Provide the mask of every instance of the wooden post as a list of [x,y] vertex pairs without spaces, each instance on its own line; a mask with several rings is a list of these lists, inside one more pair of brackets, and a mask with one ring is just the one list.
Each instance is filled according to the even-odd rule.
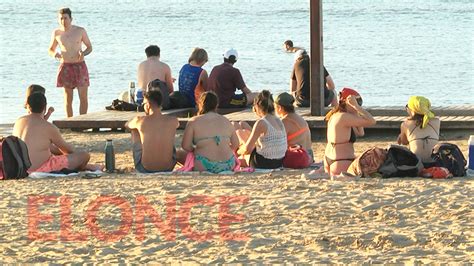
[[322,0],[310,0],[310,49],[311,47],[310,56],[310,107],[312,116],[320,116],[324,114],[324,96],[323,57],[322,16]]

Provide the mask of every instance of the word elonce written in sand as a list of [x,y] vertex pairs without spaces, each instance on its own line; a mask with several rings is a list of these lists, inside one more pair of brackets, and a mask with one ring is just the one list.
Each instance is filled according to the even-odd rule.
[[[212,240],[217,237],[224,241],[248,241],[248,234],[240,232],[231,232],[229,226],[244,221],[245,216],[241,214],[231,213],[230,208],[231,204],[247,204],[250,199],[246,196],[223,196],[215,197],[203,195],[190,196],[182,202],[179,210],[176,197],[172,196],[165,196],[165,206],[166,219],[161,218],[145,196],[140,195],[135,197],[134,209],[128,200],[120,196],[104,195],[98,197],[90,202],[85,213],[85,224],[91,232],[74,230],[72,224],[72,216],[71,197],[67,196],[43,195],[29,195],[27,204],[28,236],[29,240],[52,241],[88,241],[89,237],[96,237],[99,241],[112,242],[119,241],[129,234],[134,224],[135,238],[140,241],[145,240],[145,218],[148,217],[166,241],[176,241],[178,227],[181,232],[187,239],[200,242]],[[191,211],[193,207],[197,208],[199,206],[217,207],[218,213],[218,231],[197,231],[191,225]],[[119,229],[112,231],[106,231],[99,226],[98,219],[105,219],[99,215],[100,207],[113,206],[120,211],[121,219]],[[53,223],[55,218],[52,214],[43,213],[46,207],[50,210],[59,207],[59,232],[40,232],[40,223]]]

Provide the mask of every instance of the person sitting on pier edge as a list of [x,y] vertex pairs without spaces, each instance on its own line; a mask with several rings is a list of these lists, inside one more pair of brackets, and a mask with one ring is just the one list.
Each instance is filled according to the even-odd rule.
[[137,72],[138,88],[143,90],[145,92],[149,83],[154,80],[158,79],[164,82],[168,89],[168,93],[170,94],[174,91],[173,84],[173,80],[172,76],[171,69],[168,65],[160,60],[160,48],[156,45],[149,45],[145,50],[146,55],[147,59],[139,64]]
[[164,115],[161,113],[162,93],[158,90],[152,90],[144,93],[144,109],[146,116],[138,116],[126,123],[126,127],[131,130],[133,156],[135,168],[139,173],[148,173],[168,171],[172,171],[178,159],[181,161],[185,156],[182,150],[177,154],[174,144],[176,131],[179,125],[178,119],[174,116]]
[[294,47],[294,45],[292,41],[290,40],[286,40],[283,45],[284,46],[284,50],[290,53],[293,53],[303,49],[303,48],[298,47]]
[[324,160],[325,169],[331,176],[338,175],[342,172],[347,170],[349,166],[355,158],[354,145],[357,136],[364,136],[364,127],[376,125],[376,121],[371,114],[361,107],[362,103],[362,99],[359,93],[352,89],[348,88],[344,88],[339,95],[339,104],[335,107],[326,115],[327,127],[327,142]]
[[198,102],[198,115],[190,119],[183,134],[182,147],[185,151],[194,152],[195,159],[194,164],[194,170],[201,171],[207,171],[213,173],[219,173],[225,171],[231,171],[235,168],[236,159],[233,152],[239,147],[239,140],[231,123],[227,118],[217,113],[218,99],[217,95],[213,92],[206,92],[200,95]]
[[281,119],[284,125],[286,131],[287,137],[287,142],[289,147],[297,145],[301,146],[307,153],[310,159],[309,162],[314,162],[314,156],[312,148],[311,136],[311,132],[309,128],[308,124],[299,114],[295,113],[294,101],[295,101],[294,97],[288,93],[285,92],[278,95],[275,101],[275,107],[276,113]]
[[[309,56],[305,50],[298,50],[295,55],[295,61],[292,72],[290,82],[290,92],[294,95],[297,107],[310,107],[310,60]],[[324,87],[324,106],[330,106],[328,105],[337,106],[337,99],[335,91],[335,86],[334,82],[332,78],[324,66],[324,76],[325,80]]]
[[268,90],[264,90],[257,95],[254,101],[253,108],[254,112],[259,118],[255,123],[253,128],[246,122],[233,123],[241,145],[237,153],[242,157],[242,165],[246,165],[255,168],[273,169],[282,167],[283,161],[287,148],[287,137],[284,125],[280,119],[274,115],[274,107],[272,95]]
[[[208,89],[215,92],[219,99],[219,108],[243,108],[252,103],[255,97],[256,93],[253,93],[246,85],[242,77],[240,70],[232,66],[238,61],[238,54],[236,49],[228,49],[223,55],[224,59],[224,63],[213,68],[209,77]],[[235,94],[236,89],[242,90],[242,94]]]
[[430,100],[422,96],[411,96],[406,106],[406,110],[409,116],[401,125],[400,130],[401,132],[397,140],[398,144],[408,145],[410,150],[418,156],[426,167],[430,167],[433,162],[431,158],[432,151],[434,147],[438,142],[440,129],[440,121],[431,110],[431,105]]
[[[29,114],[18,119],[15,124],[13,130],[13,135],[18,137],[26,143],[30,159],[32,164],[28,172],[54,172],[66,169],[71,170],[99,170],[103,168],[102,166],[88,164],[90,157],[89,153],[81,151],[76,151],[75,148],[64,140],[58,128],[44,119],[44,115],[46,111],[47,103],[46,96],[42,93],[32,93],[27,100],[27,106]],[[58,154],[51,153],[51,146],[56,147]]]
[[208,55],[205,49],[196,47],[193,51],[188,60],[188,64],[185,64],[181,69],[179,73],[179,91],[182,96],[186,99],[186,107],[195,107],[197,101],[199,100],[201,93],[207,91],[208,83],[208,76],[207,71],[202,68],[204,64],[208,63]]

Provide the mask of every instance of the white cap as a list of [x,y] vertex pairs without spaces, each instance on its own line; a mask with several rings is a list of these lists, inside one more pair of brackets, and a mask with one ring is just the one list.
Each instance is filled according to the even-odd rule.
[[238,54],[237,50],[233,49],[235,48],[231,48],[227,50],[223,53],[224,58],[229,59],[231,55],[232,56],[235,56],[236,61],[238,58]]

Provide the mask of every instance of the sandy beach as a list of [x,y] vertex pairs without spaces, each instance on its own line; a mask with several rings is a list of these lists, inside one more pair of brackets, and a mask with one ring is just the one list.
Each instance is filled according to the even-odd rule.
[[[289,170],[258,174],[212,175],[138,175],[134,172],[128,133],[80,133],[64,131],[64,138],[79,147],[92,152],[92,163],[103,163],[105,139],[114,138],[118,173],[105,175],[98,179],[84,179],[77,177],[49,179],[30,179],[0,182],[2,199],[0,203],[0,263],[36,263],[40,262],[69,263],[165,263],[180,262],[203,263],[354,263],[428,263],[443,262],[472,263],[474,259],[473,207],[474,183],[473,178],[458,178],[447,180],[435,180],[418,178],[364,179],[350,181],[308,180],[300,176],[309,170]],[[159,216],[166,219],[165,197],[175,197],[176,212],[175,235],[155,226],[153,221],[147,217],[141,225],[145,227],[143,239],[139,239],[139,199],[146,199]],[[371,146],[385,147],[394,140],[395,133],[387,133],[380,137],[370,135],[354,144],[359,154]],[[102,232],[110,233],[104,241],[91,230],[90,207],[101,197],[112,196],[121,204],[103,204],[92,218]],[[468,132],[457,131],[440,135],[443,140],[457,144],[467,156]],[[67,241],[59,236],[67,216],[71,219],[72,230],[86,233],[83,240]],[[313,143],[313,149],[318,160],[322,158],[325,144],[320,140]],[[47,241],[30,237],[33,231],[38,233],[53,233],[53,240]],[[50,215],[52,220],[33,224],[35,211],[44,215]],[[218,233],[225,227],[222,222],[226,215],[237,220],[229,225],[227,234]],[[121,216],[120,208],[132,216],[126,231],[122,230],[125,218]],[[51,196],[53,202],[32,204],[35,195],[40,197]],[[203,241],[191,239],[200,232],[216,232]],[[243,233],[247,238],[243,241],[226,239],[233,233]],[[240,199],[224,208],[223,197]],[[240,221],[230,213],[242,215]],[[206,205],[199,204],[199,194]],[[195,234],[188,234],[189,225]],[[63,204],[65,199],[69,199],[69,205]]]

